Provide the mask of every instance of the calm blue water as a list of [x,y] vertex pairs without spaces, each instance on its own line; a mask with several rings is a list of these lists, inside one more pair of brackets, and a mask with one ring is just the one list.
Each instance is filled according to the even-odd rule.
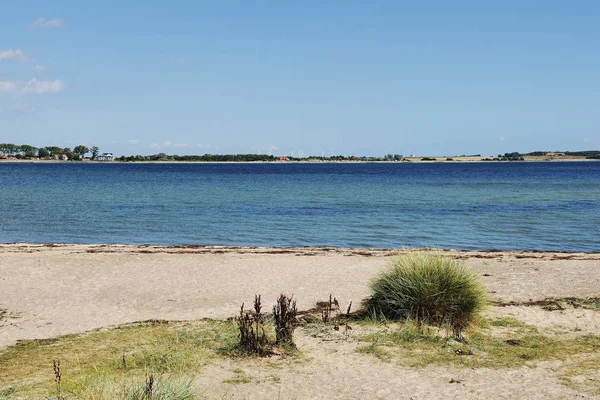
[[330,164],[168,164],[0,163],[0,186],[2,190],[0,242],[61,243],[182,244],[372,247],[376,248],[429,247],[468,249],[526,249],[568,251],[600,251],[600,162],[555,163]]

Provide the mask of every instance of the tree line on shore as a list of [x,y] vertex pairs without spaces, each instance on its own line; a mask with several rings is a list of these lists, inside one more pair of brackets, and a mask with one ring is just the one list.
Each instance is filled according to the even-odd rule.
[[53,146],[37,147],[26,144],[19,145],[8,143],[0,143],[0,154],[7,156],[12,156],[18,159],[32,159],[36,158],[45,159],[51,159],[60,156],[65,156],[68,160],[72,160],[76,161],[85,158],[85,155],[89,153],[92,160],[96,159],[99,153],[99,148],[96,146],[89,148],[83,145],[78,145],[72,149],[68,147],[64,148]]
[[[547,156],[552,152],[540,151],[533,151],[535,152],[523,153],[516,152],[506,153],[503,155],[499,154],[497,158],[501,161],[515,161],[524,160],[524,156],[534,156],[538,157]],[[561,154],[561,153],[565,156],[570,156],[585,157],[588,159],[600,159],[600,151],[592,150],[586,151],[576,151],[554,152],[554,154]],[[493,159],[496,160],[496,158]]]
[[244,162],[261,161],[265,162],[282,161],[301,161],[305,160],[326,161],[399,161],[405,159],[398,154],[394,155],[389,154],[383,157],[361,157],[355,156],[333,155],[328,157],[322,156],[308,156],[304,157],[284,156],[276,156],[268,154],[215,154],[193,155],[169,155],[165,153],[159,153],[151,155],[135,155],[118,157],[114,160],[127,162],[144,161],[181,161],[204,162]]

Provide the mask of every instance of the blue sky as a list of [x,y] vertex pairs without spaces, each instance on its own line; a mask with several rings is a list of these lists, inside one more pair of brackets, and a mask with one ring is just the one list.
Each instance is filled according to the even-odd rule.
[[48,146],[96,145],[115,154],[176,154],[233,153],[313,154],[378,155],[389,153],[429,155],[495,154],[513,151],[600,149],[600,2],[595,0],[561,1],[341,1],[43,1],[3,1],[0,14],[0,142]]

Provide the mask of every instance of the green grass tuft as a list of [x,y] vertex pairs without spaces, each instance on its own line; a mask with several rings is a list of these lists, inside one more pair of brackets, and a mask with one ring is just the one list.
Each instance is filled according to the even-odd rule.
[[465,266],[458,261],[435,253],[408,253],[393,260],[389,268],[371,282],[372,296],[365,301],[366,314],[377,317],[382,316],[391,320],[413,319],[419,324],[423,322],[440,326],[447,324],[452,328],[456,337],[460,339],[461,331],[475,321],[487,302],[487,293],[475,272]]
[[117,379],[113,376],[99,376],[88,380],[85,387],[79,393],[76,398],[100,400],[160,400],[164,399],[173,400],[189,400],[201,398],[192,388],[192,381],[181,378],[176,379],[171,377],[161,376],[152,379],[152,385],[150,390],[148,386],[149,381],[148,377],[128,380]]

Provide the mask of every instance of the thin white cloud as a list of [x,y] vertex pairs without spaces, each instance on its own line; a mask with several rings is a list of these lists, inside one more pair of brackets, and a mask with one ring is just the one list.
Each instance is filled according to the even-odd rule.
[[57,93],[62,91],[66,88],[63,82],[59,80],[47,81],[37,80],[35,77],[25,84],[21,91],[24,93],[34,93],[39,95],[49,93]]
[[131,139],[133,140],[128,140],[127,143],[133,145],[139,144],[141,142],[137,139]]
[[0,81],[0,93],[10,93],[23,95],[28,94],[33,94],[40,95],[48,93],[58,93],[62,91],[66,88],[65,84],[59,80],[48,81],[38,80],[34,78],[24,84],[13,81],[3,80],[5,81]]
[[9,81],[0,81],[0,93],[11,93],[16,91],[18,86],[15,82]]
[[160,145],[156,143],[152,143],[150,147],[154,149],[160,149],[161,147]]
[[176,143],[175,142],[174,147],[178,148],[193,147],[187,144]]
[[46,20],[46,18],[44,17],[40,17],[35,21],[31,24],[29,26],[29,30],[41,29],[52,28],[56,28],[62,26],[62,20],[56,19]]
[[29,59],[21,49],[8,49],[6,50],[0,50],[0,61],[7,60],[22,62],[25,62],[29,60]]
[[501,136],[498,138],[502,141],[505,141],[506,140],[505,137]]
[[46,67],[38,64],[33,67],[33,71],[38,75],[40,75],[45,71]]
[[170,147],[173,143],[170,141],[167,141],[163,142],[163,147]]

